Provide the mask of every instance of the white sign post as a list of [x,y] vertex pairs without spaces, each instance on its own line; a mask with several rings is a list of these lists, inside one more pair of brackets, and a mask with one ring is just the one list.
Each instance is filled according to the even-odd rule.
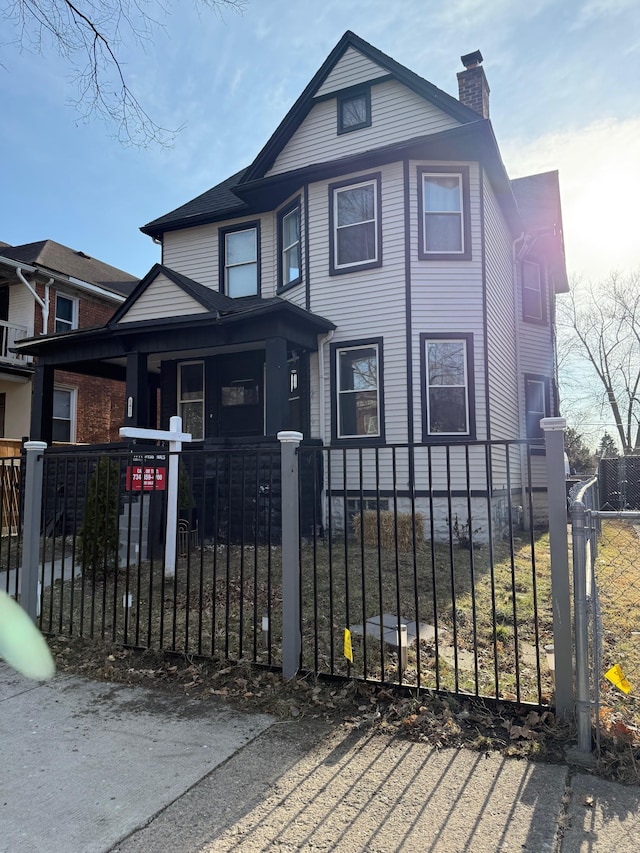
[[167,493],[167,522],[165,534],[165,575],[170,576],[175,575],[178,502],[179,460],[178,454],[182,449],[182,444],[192,442],[192,434],[182,432],[182,417],[173,415],[170,419],[170,431],[133,427],[122,427],[119,431],[121,438],[135,438],[165,441],[169,442],[169,459]]

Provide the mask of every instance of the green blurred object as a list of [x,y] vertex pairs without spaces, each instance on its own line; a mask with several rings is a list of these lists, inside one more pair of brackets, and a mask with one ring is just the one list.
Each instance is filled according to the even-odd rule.
[[50,651],[42,635],[25,611],[8,595],[0,589],[0,656],[12,667],[27,677],[37,680],[47,680],[55,674],[55,665]]

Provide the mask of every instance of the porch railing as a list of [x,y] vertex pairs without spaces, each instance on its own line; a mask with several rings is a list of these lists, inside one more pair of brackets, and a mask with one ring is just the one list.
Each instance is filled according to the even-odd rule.
[[0,320],[0,360],[7,362],[18,364],[27,364],[32,362],[32,357],[14,353],[10,351],[16,342],[29,336],[33,332],[26,326],[10,323],[8,321]]

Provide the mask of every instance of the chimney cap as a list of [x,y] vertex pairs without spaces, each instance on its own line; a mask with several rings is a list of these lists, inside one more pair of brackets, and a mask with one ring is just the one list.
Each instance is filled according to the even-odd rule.
[[483,61],[483,57],[479,49],[474,52],[461,56],[461,61],[467,70],[468,69],[478,66]]

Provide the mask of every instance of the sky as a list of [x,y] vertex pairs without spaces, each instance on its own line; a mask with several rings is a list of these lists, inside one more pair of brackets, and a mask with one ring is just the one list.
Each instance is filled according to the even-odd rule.
[[[243,15],[227,11],[221,16],[195,0],[169,1],[166,14],[151,0],[146,4],[161,24],[142,45],[126,36],[116,50],[131,90],[159,125],[182,129],[171,147],[126,148],[115,138],[116,129],[95,118],[87,119],[69,102],[77,93],[67,61],[45,41],[41,51],[18,49],[14,32],[3,21],[0,38],[0,152],[1,172],[0,239],[13,245],[50,238],[142,277],[160,257],[159,247],[139,231],[140,226],[168,212],[250,164],[347,28],[456,98],[460,56],[480,48],[491,92],[491,120],[510,178],[557,169],[560,175],[568,274],[599,282],[612,271],[640,270],[637,200],[640,196],[640,102],[637,79],[640,56],[640,3],[636,0],[493,0],[401,0],[247,0]],[[0,0],[0,19],[11,2]]]

